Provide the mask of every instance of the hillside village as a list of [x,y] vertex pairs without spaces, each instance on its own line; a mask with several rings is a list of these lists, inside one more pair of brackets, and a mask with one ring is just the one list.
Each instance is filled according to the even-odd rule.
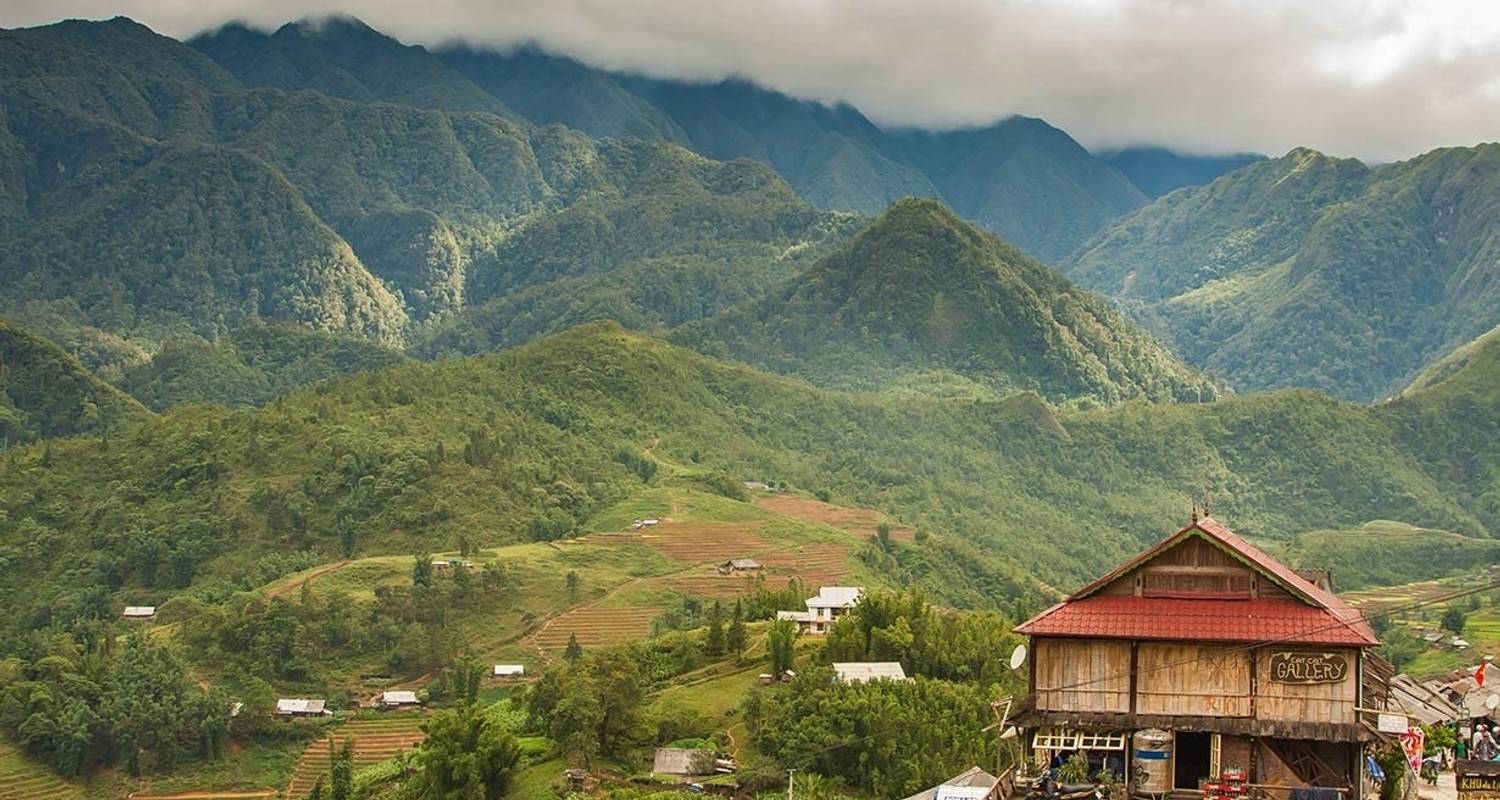
[[1440,17],[1434,4],[1084,3],[856,4],[452,3],[339,0],[335,15],[261,23],[298,5],[117,0],[104,20],[87,0],[0,4],[0,602],[0,800],[1086,800],[1500,800],[1500,339],[1500,148],[1487,69],[1500,60],[1500,13],[1480,4]]

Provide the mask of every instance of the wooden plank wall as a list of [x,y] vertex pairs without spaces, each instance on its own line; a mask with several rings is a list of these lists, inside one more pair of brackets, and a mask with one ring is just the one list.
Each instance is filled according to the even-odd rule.
[[1350,666],[1343,682],[1300,685],[1279,683],[1270,680],[1270,661],[1272,653],[1281,648],[1262,647],[1257,650],[1255,658],[1257,675],[1256,717],[1263,719],[1350,724],[1357,723],[1356,702],[1356,664],[1359,658],[1359,652],[1332,648],[1327,652],[1339,653],[1347,659]]
[[1215,596],[1248,596],[1288,598],[1288,593],[1215,545],[1199,537],[1190,537],[1100,589],[1101,594],[1116,595],[1182,595],[1203,594]]
[[1104,640],[1039,639],[1035,641],[1034,670],[1036,705],[1037,709],[1088,712],[1128,712],[1130,704],[1131,645],[1127,641]]
[[1251,716],[1251,658],[1249,652],[1241,648],[1210,644],[1141,642],[1138,655],[1137,713],[1148,714],[1246,717]]

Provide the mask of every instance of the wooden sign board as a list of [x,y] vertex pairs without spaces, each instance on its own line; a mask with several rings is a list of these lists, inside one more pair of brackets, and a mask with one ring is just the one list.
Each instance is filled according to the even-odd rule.
[[1272,652],[1269,662],[1269,676],[1272,681],[1287,684],[1313,684],[1342,682],[1349,675],[1349,661],[1343,654],[1294,651]]
[[1458,800],[1500,800],[1500,763],[1466,759],[1457,762],[1456,768]]

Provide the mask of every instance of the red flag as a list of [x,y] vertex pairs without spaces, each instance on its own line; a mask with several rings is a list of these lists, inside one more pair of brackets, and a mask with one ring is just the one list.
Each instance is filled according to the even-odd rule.
[[1484,686],[1486,677],[1486,669],[1489,662],[1484,660],[1478,667],[1475,672],[1474,675],[1476,686],[1481,688]]

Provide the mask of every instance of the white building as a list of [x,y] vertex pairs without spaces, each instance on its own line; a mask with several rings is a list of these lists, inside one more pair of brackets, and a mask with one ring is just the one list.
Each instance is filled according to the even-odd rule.
[[520,678],[525,676],[524,665],[515,664],[494,664],[492,672],[493,677],[508,678]]
[[864,683],[875,680],[886,680],[904,682],[909,680],[900,662],[836,662],[832,665],[839,682],[849,684]]
[[395,708],[400,707],[421,705],[414,691],[395,690],[397,691],[385,691],[382,696],[382,705],[388,708]]
[[817,635],[825,635],[835,622],[857,604],[863,593],[861,587],[821,587],[818,596],[805,600],[807,612],[783,611],[777,613],[777,620],[790,620],[796,622],[802,632]]
[[330,715],[333,713],[326,709],[326,701],[321,699],[283,698],[277,701],[275,715],[280,716],[317,716]]

